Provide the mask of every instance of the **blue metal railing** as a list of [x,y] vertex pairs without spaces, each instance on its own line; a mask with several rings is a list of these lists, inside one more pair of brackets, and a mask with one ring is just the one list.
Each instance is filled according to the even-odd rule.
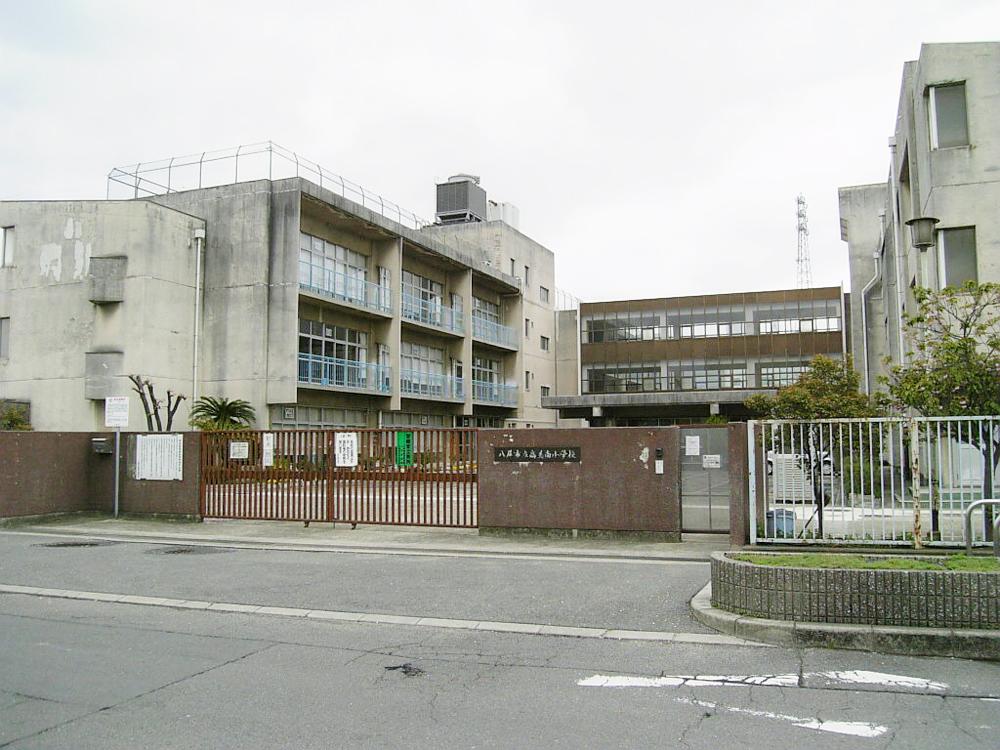
[[464,399],[464,379],[435,373],[410,370],[401,370],[401,392],[403,396],[445,399]]
[[473,336],[479,339],[499,344],[507,347],[516,348],[518,344],[517,334],[515,329],[477,316],[474,311],[472,318],[473,330]]
[[474,401],[484,402],[509,406],[516,406],[518,397],[517,394],[517,386],[473,380],[472,383]]
[[419,290],[409,285],[404,284],[402,298],[402,318],[442,328],[458,333],[464,333],[464,316],[461,312],[442,304],[440,298],[424,299],[420,296]]
[[390,313],[392,309],[391,298],[391,290],[387,287],[312,264],[300,261],[299,266],[299,281],[300,287],[317,294],[348,302],[385,313]]
[[346,360],[303,353],[299,353],[298,364],[298,382],[307,384],[362,389],[386,394],[391,393],[391,372],[389,367],[372,363]]

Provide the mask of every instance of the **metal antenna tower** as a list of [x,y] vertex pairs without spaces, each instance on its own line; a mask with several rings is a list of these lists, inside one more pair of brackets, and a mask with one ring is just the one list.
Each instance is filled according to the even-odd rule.
[[811,264],[809,254],[809,234],[807,212],[807,205],[803,194],[798,194],[797,199],[797,231],[798,235],[797,254],[797,283],[799,288],[807,288],[811,286]]

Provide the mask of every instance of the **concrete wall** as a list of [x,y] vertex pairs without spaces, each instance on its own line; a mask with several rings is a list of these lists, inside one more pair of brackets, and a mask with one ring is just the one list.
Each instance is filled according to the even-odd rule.
[[[519,385],[519,414],[507,420],[521,426],[554,427],[557,420],[556,412],[541,407],[541,386],[548,386],[553,396],[557,391],[555,360],[556,356],[555,285],[554,253],[503,221],[491,221],[444,225],[429,227],[424,230],[432,236],[453,237],[465,243],[480,255],[480,260],[504,273],[520,278],[522,291],[520,304],[508,307],[509,318],[503,322],[517,331],[521,341],[511,372],[507,374],[508,381]],[[541,349],[541,337],[549,338],[549,352]],[[549,290],[549,301],[542,301],[541,287]],[[524,279],[526,265],[529,269],[527,283]],[[526,385],[525,371],[532,373]],[[530,321],[525,330],[525,319]]]
[[[0,202],[0,226],[14,226],[16,241],[12,265],[0,269],[0,317],[10,317],[10,357],[0,361],[0,399],[30,400],[35,429],[91,430],[103,426],[103,402],[96,395],[129,395],[129,382],[122,376],[136,372],[151,379],[162,397],[167,389],[190,395],[194,296],[193,231],[206,226],[200,219],[150,203],[121,201]],[[99,257],[124,259],[125,274],[121,281],[123,301],[104,304],[91,303],[90,259]],[[98,390],[88,393],[88,352],[102,373]],[[141,429],[146,425],[137,402],[132,405],[130,428]],[[186,424],[188,401],[177,414],[179,424]]]
[[[885,264],[883,238],[883,226],[891,231],[891,217],[886,216],[888,188],[885,183],[840,188],[838,192],[842,233],[846,233],[849,254],[851,299],[850,318],[845,324],[850,326],[851,353],[855,369],[861,374],[870,391],[876,390],[878,374],[882,374],[881,360],[886,356],[885,293],[893,293],[893,278],[884,276]],[[874,277],[875,281],[867,296],[862,292]],[[863,315],[863,305],[867,306]],[[863,329],[863,316],[866,324]]]
[[[680,497],[679,430],[671,428],[518,430],[481,430],[478,434],[479,475],[479,522],[481,532],[531,529],[593,532],[603,535],[638,535],[675,541],[680,539]],[[565,448],[579,448],[581,460],[577,463],[495,462],[494,448]],[[664,450],[665,473],[655,474],[656,449]]]
[[[995,126],[1000,114],[1000,42],[981,43],[924,44],[918,60],[905,63],[890,147],[889,180],[881,208],[886,214],[885,246],[882,261],[881,309],[874,308],[881,321],[868,331],[869,359],[874,371],[884,355],[899,363],[912,346],[902,325],[902,313],[917,311],[912,286],[939,288],[944,283],[936,247],[922,252],[913,248],[907,220],[924,215],[939,218],[938,230],[974,226],[976,233],[977,273],[979,282],[1000,281],[1000,216],[995,209],[1000,203],[1000,133]],[[929,126],[929,87],[956,82],[965,82],[969,145],[931,149]],[[874,193],[864,195],[873,185],[841,190],[841,216],[848,219],[852,290],[856,294],[872,274],[870,255],[864,248],[877,210]],[[860,327],[853,327],[855,351],[861,351]],[[869,229],[861,228],[861,240],[856,240],[857,225],[867,223]]]
[[255,408],[261,426],[266,426],[268,403],[296,403],[296,391],[298,294],[297,269],[299,213],[297,191],[275,191],[276,183],[264,180],[163,195],[148,199],[207,219],[204,267],[204,305],[201,350],[200,394],[245,399]]
[[[0,454],[4,459],[0,464],[0,519],[27,516],[90,511],[112,512],[114,507],[114,459],[112,454],[95,454],[92,449],[92,438],[104,438],[113,443],[112,433],[56,432],[0,432]],[[200,472],[200,433],[184,433],[183,481],[154,481],[134,479],[134,456],[135,434],[123,434],[121,440],[120,513],[196,516],[199,512]]]

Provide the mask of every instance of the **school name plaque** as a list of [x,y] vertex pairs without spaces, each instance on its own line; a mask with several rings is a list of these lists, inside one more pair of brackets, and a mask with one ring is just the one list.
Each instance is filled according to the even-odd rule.
[[581,449],[576,447],[494,447],[494,462],[500,463],[507,462],[522,463],[526,462],[557,463],[574,462],[579,463],[581,459]]

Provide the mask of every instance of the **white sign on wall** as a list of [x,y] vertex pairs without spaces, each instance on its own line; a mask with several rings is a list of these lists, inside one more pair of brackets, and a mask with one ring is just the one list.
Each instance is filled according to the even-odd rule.
[[129,419],[129,398],[126,396],[113,396],[105,398],[105,427],[110,428],[127,428]]
[[702,464],[703,468],[721,468],[721,454],[706,454],[702,456]]
[[696,456],[700,455],[700,436],[696,435],[687,435],[685,438],[685,456]]
[[239,459],[248,459],[249,455],[249,442],[243,441],[231,441],[229,444],[229,458],[234,460]]
[[137,435],[136,440],[135,477],[139,480],[170,481],[183,479],[183,436],[179,434],[166,434],[164,435]]
[[270,467],[274,465],[275,453],[275,435],[272,433],[264,433],[262,436],[262,458],[264,467]]
[[356,467],[358,464],[358,433],[354,432],[339,433],[339,432],[335,434],[335,446],[336,466],[341,467]]

